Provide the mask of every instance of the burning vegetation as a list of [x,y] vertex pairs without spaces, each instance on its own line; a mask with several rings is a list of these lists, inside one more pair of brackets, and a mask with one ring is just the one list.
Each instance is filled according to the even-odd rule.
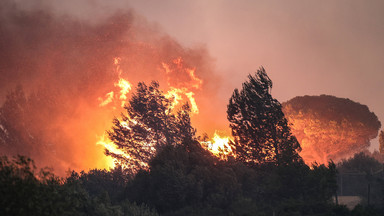
[[[212,59],[203,47],[185,48],[164,33],[161,32],[132,11],[117,13],[95,22],[58,15],[43,9],[26,9],[10,0],[0,2],[0,41],[2,49],[0,56],[0,68],[1,72],[0,87],[2,102],[0,121],[0,149],[4,154],[13,155],[19,153],[35,158],[37,165],[53,167],[57,172],[63,175],[68,168],[79,170],[88,169],[92,167],[107,168],[113,164],[112,159],[104,155],[104,147],[108,146],[109,151],[113,153],[112,146],[105,133],[112,125],[111,119],[123,111],[133,88],[140,82],[158,81],[164,91],[164,96],[168,99],[175,110],[181,108],[185,102],[189,103],[193,124],[203,133],[213,134],[215,130],[225,130],[225,118],[211,118],[220,115],[216,107],[219,102],[214,100],[220,81],[219,77],[214,73],[215,69]],[[224,106],[221,112],[224,117]],[[4,101],[7,91],[8,95]]]
[[[237,215],[259,213],[266,215],[287,213],[307,215],[311,211],[314,215],[334,213],[330,199],[337,189],[335,164],[306,166],[299,156],[300,146],[292,135],[282,112],[280,103],[269,94],[272,83],[264,69],[260,69],[254,76],[249,75],[249,81],[245,82],[241,91],[235,90],[228,107],[228,115],[235,141],[224,140],[216,136],[213,143],[205,140],[199,141],[191,124],[190,116],[192,112],[188,103],[175,110],[173,104],[175,100],[167,98],[157,82],[153,82],[149,85],[139,83],[124,107],[125,111],[120,118],[113,119],[113,128],[107,132],[111,142],[105,145],[107,155],[112,156],[118,166],[110,170],[93,170],[79,173],[73,172],[65,179],[57,178],[48,171],[42,170],[38,178],[32,161],[23,157],[16,158],[11,161],[6,157],[0,158],[0,185],[5,185],[0,194],[5,199],[0,204],[0,213],[15,215],[34,213],[38,215],[77,215],[81,214],[104,215],[155,215],[158,213],[164,215]],[[265,133],[258,140],[252,140],[255,134]],[[249,141],[242,146],[243,139]]]
[[[337,191],[335,163],[306,165],[302,158],[308,163],[314,161],[325,163],[330,159],[336,160],[368,147],[370,139],[376,136],[381,123],[367,107],[351,101],[330,96],[308,97],[297,97],[281,105],[271,94],[272,82],[263,67],[248,77],[240,90],[235,89],[227,107],[227,114],[233,138],[215,126],[227,125],[217,117],[220,109],[215,100],[220,82],[211,59],[204,48],[185,48],[165,34],[157,30],[132,11],[120,12],[97,22],[78,20],[41,10],[25,10],[11,0],[0,1],[0,69],[1,75],[0,90],[8,92],[0,108],[0,152],[8,156],[0,156],[0,215],[237,215],[335,215],[348,210],[331,202]],[[198,131],[214,134],[210,140],[207,135],[199,136]],[[36,169],[45,166],[54,167],[55,174],[47,169]],[[26,156],[7,157],[18,153]],[[384,138],[383,131],[380,136],[380,144]],[[81,171],[89,168],[96,168],[87,172]],[[64,174],[69,168],[74,171]],[[29,157],[36,160],[36,165]]]

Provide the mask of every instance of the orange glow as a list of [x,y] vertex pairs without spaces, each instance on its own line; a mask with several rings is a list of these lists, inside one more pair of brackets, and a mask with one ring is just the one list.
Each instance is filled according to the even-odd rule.
[[202,86],[203,82],[200,78],[198,78],[195,74],[196,69],[187,67],[184,63],[182,57],[177,57],[179,58],[174,59],[169,63],[162,62],[162,66],[164,70],[167,77],[167,81],[169,89],[165,94],[165,97],[171,100],[171,106],[173,109],[179,107],[177,106],[182,105],[181,101],[186,102],[187,100],[191,108],[191,114],[199,114],[199,109],[194,96],[196,90],[200,90]]
[[204,141],[200,142],[202,146],[208,150],[221,159],[225,160],[230,156],[232,155],[233,157],[233,152],[231,147],[230,144],[231,140],[230,137],[226,136],[220,136],[217,131],[216,131],[211,141]]
[[178,88],[171,87],[169,91],[166,94],[165,92],[165,97],[171,100],[171,108],[174,109],[180,105],[180,101],[185,101],[187,100],[191,107],[191,114],[198,114],[199,112],[199,110],[194,97],[194,93],[192,92],[190,92],[185,88],[178,89]]
[[120,95],[119,99],[122,101],[121,106],[124,107],[126,99],[127,99],[127,95],[131,89],[131,84],[126,80],[122,78],[120,78],[118,82],[115,83],[115,86],[120,87]]
[[195,76],[195,69],[186,69],[191,78],[194,82],[194,84],[192,86],[197,89],[200,88],[203,83],[203,81]]
[[[163,62],[162,65],[166,76],[168,80],[168,91],[165,92],[164,96],[170,100],[172,110],[176,110],[182,105],[188,102],[191,108],[191,114],[199,114],[199,109],[197,103],[194,97],[195,91],[201,88],[203,81],[195,75],[195,70],[184,66],[182,57],[180,57],[175,59],[168,64]],[[118,100],[123,108],[128,98],[128,94],[132,88],[131,83],[127,80],[121,77],[123,72],[120,67],[121,57],[116,57],[113,62],[115,67],[114,70],[118,75],[118,79],[114,84],[114,86],[119,88],[119,97],[115,91],[108,92],[104,98],[99,97],[98,99],[100,102],[99,106],[104,107],[110,103],[115,104]],[[232,155],[232,150],[230,146],[230,138],[226,136],[220,136],[216,131],[211,141],[201,142],[202,146],[212,152],[213,154],[222,159],[227,159],[228,155]],[[130,156],[126,152],[121,149],[118,149],[116,145],[103,133],[103,135],[99,136],[96,144],[104,147],[107,151],[125,158],[130,159]],[[110,156],[105,156],[106,167],[113,168],[118,164],[118,161]],[[129,123],[121,120],[120,125],[129,129]],[[144,143],[143,146],[151,146],[151,143]],[[148,167],[148,164],[142,163],[142,167]],[[134,119],[131,123],[138,124]],[[117,107],[112,107],[113,111]]]
[[167,75],[168,86],[180,88],[181,87],[189,89],[187,90],[194,89],[199,89],[203,86],[203,81],[195,75],[196,68],[190,68],[184,65],[183,58],[179,57],[175,59],[169,64],[168,64],[164,62],[163,61],[162,66],[164,70]]
[[101,97],[98,98],[98,99],[100,102],[99,106],[102,107],[107,105],[113,101],[114,93],[112,90],[111,92],[110,92],[105,95],[105,99],[104,99]]
[[[115,72],[118,76],[118,80],[114,83],[114,86],[119,88],[120,95],[118,99],[121,101],[121,107],[124,107],[125,103],[127,99],[127,94],[131,91],[132,87],[130,82],[127,80],[121,77],[123,71],[120,67],[120,64],[121,58],[117,57],[115,57],[113,63],[114,61],[115,68]],[[107,92],[104,98],[100,97],[98,99],[100,102],[98,106],[103,107],[113,102],[116,95],[114,91],[112,91],[108,93]]]
[[[117,149],[115,144],[106,137],[105,138],[105,134],[101,135],[103,136],[98,137],[97,145],[101,145],[102,146],[109,151],[118,154],[124,154],[124,152],[119,149]],[[115,167],[116,161],[116,159],[115,159],[110,156],[105,156],[106,163],[106,167],[110,169]]]

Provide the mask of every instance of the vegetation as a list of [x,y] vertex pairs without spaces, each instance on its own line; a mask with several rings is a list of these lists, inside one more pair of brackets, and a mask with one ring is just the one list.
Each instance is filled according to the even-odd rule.
[[[32,160],[21,156],[11,159],[3,156],[0,161],[0,215],[182,215],[378,215],[384,212],[377,207],[358,206],[352,212],[344,206],[335,205],[332,200],[337,190],[337,167],[332,161],[327,164],[307,166],[298,155],[300,147],[295,137],[291,135],[279,102],[270,95],[271,82],[264,70],[260,69],[255,76],[249,76],[249,81],[244,84],[242,91],[235,90],[228,107],[228,115],[235,138],[235,155],[227,160],[220,160],[201,146],[190,123],[188,106],[184,106],[179,112],[172,111],[170,105],[154,81],[149,87],[142,83],[138,85],[136,92],[126,107],[127,113],[120,119],[114,119],[114,125],[109,134],[112,140],[124,154],[131,154],[133,161],[110,152],[106,152],[120,160],[120,165],[111,171],[101,170],[91,170],[87,172],[70,172],[66,178],[58,178],[48,170],[37,170]],[[144,145],[151,143],[151,149]],[[142,166],[141,161],[147,165]]]
[[284,103],[283,104],[283,110],[290,124],[292,124],[292,132],[298,139],[302,147],[301,156],[308,162],[314,162],[325,163],[332,158],[332,160],[339,161],[344,158],[367,149],[370,144],[370,140],[377,137],[381,124],[376,115],[366,106],[348,99],[325,95],[311,96],[296,97]]
[[249,75],[249,80],[243,84],[242,90],[235,89],[233,94],[230,99],[227,112],[232,134],[235,139],[234,145],[235,155],[237,159],[245,163],[252,164],[273,163],[277,165],[288,164],[300,160],[298,153],[301,149],[299,144],[295,137],[291,134],[287,121],[282,110],[281,104],[271,96],[270,92],[272,87],[272,82],[262,67],[254,76]]
[[106,154],[115,158],[121,166],[130,170],[134,173],[141,169],[146,169],[150,160],[155,154],[158,149],[167,145],[179,145],[193,138],[195,131],[190,125],[189,110],[188,104],[175,115],[172,109],[171,102],[167,99],[159,88],[159,84],[153,81],[149,87],[143,83],[139,83],[136,91],[125,107],[127,114],[122,114],[122,120],[115,118],[113,121],[114,125],[111,131],[108,132],[110,138],[118,148],[124,152],[120,154],[106,150]]

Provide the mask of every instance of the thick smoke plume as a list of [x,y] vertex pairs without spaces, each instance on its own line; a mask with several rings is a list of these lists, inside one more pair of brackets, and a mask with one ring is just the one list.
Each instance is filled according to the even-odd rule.
[[326,163],[330,160],[336,161],[351,156],[355,153],[365,150],[369,147],[371,139],[377,137],[381,124],[376,115],[369,110],[367,106],[358,103],[351,100],[327,95],[311,96],[296,97],[282,104],[285,115],[291,125],[292,131],[300,143],[302,148],[301,155],[306,163],[310,164],[314,162],[322,163]]
[[[214,73],[214,61],[203,47],[191,49],[182,46],[167,35],[148,23],[132,11],[121,11],[105,18],[90,22],[73,18],[67,15],[57,15],[42,8],[22,9],[14,1],[5,0],[0,2],[0,100],[3,104],[0,111],[0,150],[2,154],[22,154],[30,156],[40,165],[52,166],[61,175],[69,168],[78,170],[97,167],[102,168],[106,167],[103,147],[95,144],[104,131],[110,128],[113,116],[118,116],[120,111],[119,105],[112,103],[100,107],[100,101],[110,91],[118,92],[116,81],[120,78],[127,80],[134,86],[140,81],[148,82],[155,80],[160,81],[160,87],[166,89],[172,87],[182,88],[185,92],[192,92],[201,111],[194,119],[195,126],[204,131],[210,132],[207,126],[214,127],[222,123],[209,122],[217,106],[212,100],[215,96],[220,80]],[[118,71],[116,69],[116,59],[119,59]],[[204,124],[198,119],[204,119]]]

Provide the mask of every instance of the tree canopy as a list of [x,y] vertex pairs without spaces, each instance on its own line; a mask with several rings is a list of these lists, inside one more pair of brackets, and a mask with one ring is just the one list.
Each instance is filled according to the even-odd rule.
[[379,149],[380,153],[384,154],[384,131],[381,131],[379,135]]
[[366,106],[348,99],[325,95],[311,96],[296,97],[284,103],[283,104],[283,110],[292,128],[292,133],[298,138],[303,150],[300,154],[308,164],[314,161],[321,163],[325,163],[330,159],[337,161],[343,158],[351,156],[355,153],[362,151],[370,146],[370,140],[376,137],[381,124],[376,115],[372,112]]
[[281,104],[275,99],[271,95],[272,82],[266,73],[264,68],[260,68],[255,75],[248,75],[248,81],[244,82],[241,90],[235,89],[229,101],[227,112],[228,118],[234,139],[234,147],[235,157],[239,160],[246,163],[251,164],[267,163],[282,164],[300,160],[298,153],[300,150],[300,146],[297,140],[291,133],[286,119],[282,110]]
[[177,113],[172,106],[171,101],[167,99],[159,88],[158,82],[152,82],[149,87],[144,83],[139,83],[128,104],[125,108],[127,114],[122,114],[121,119],[115,118],[113,121],[113,128],[108,133],[111,140],[123,153],[117,153],[106,150],[106,154],[110,155],[116,159],[120,165],[133,171],[134,172],[147,167],[150,160],[160,148],[166,145],[180,145],[194,138],[195,132],[190,123],[190,119],[189,114],[190,110],[188,105],[183,106]]

